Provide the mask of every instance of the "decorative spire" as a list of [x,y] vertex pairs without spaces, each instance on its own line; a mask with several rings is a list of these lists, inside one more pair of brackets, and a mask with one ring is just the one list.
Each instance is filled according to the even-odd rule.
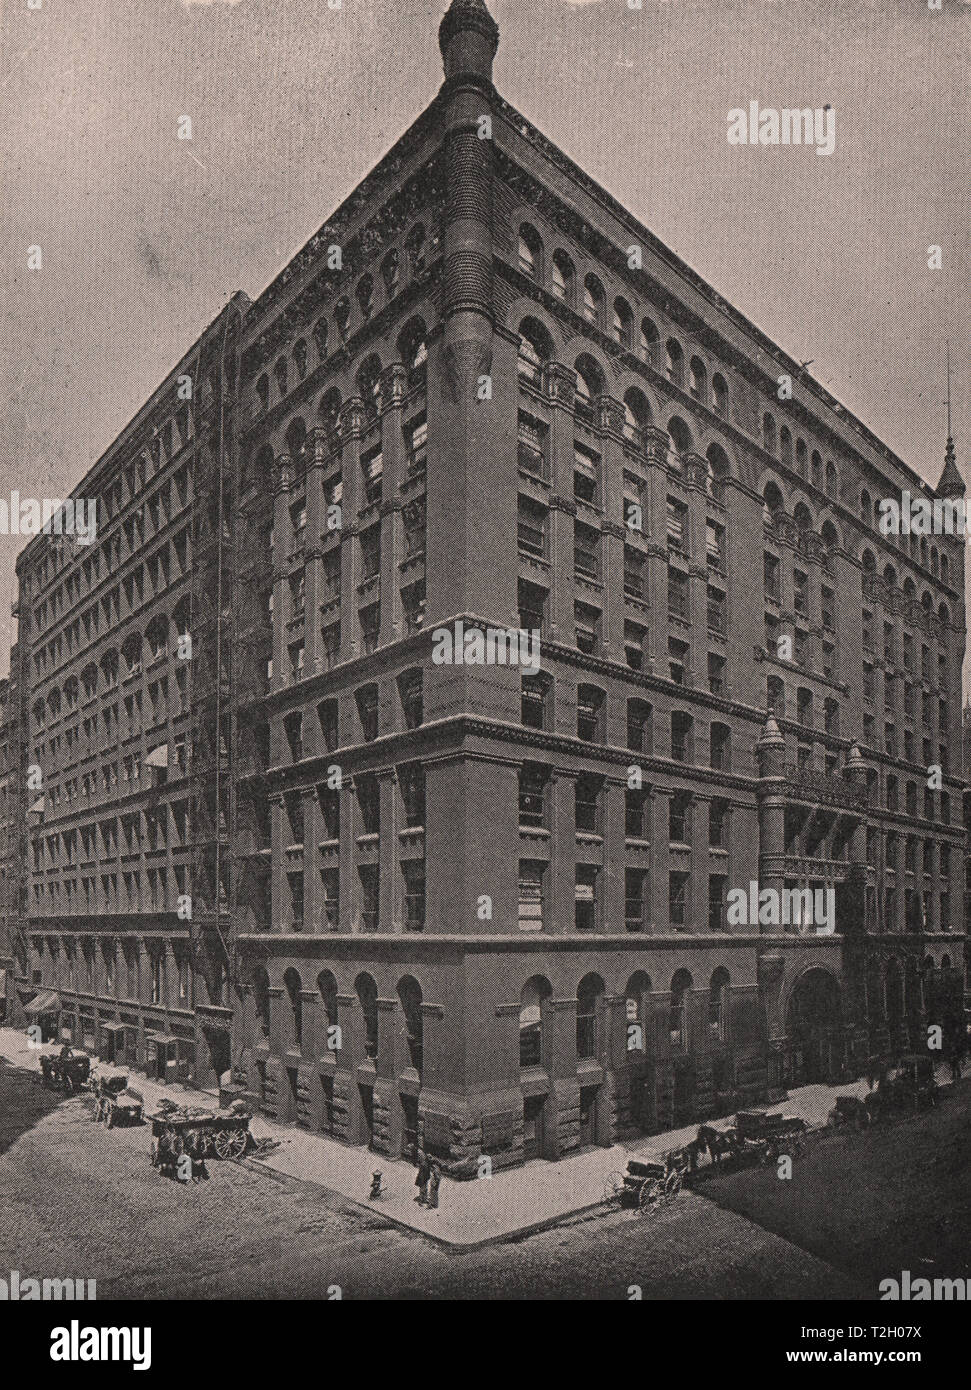
[[492,82],[492,63],[499,43],[499,28],[483,0],[453,0],[439,27],[439,43],[444,63],[446,79],[460,73],[474,74]]
[[947,345],[947,438],[944,469],[936,490],[939,497],[964,496],[966,489],[957,466],[951,424],[951,370],[949,344],[948,340]]

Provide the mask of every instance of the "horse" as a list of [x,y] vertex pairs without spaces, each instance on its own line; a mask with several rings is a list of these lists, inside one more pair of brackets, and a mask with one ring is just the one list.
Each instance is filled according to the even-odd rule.
[[732,1132],[721,1131],[710,1125],[701,1125],[698,1130],[695,1144],[699,1152],[707,1150],[711,1164],[719,1165],[723,1155],[734,1156],[737,1146],[735,1138]]

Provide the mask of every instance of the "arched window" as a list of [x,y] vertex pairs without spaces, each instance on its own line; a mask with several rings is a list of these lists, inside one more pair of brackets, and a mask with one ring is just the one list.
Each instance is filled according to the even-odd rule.
[[70,712],[77,708],[79,701],[79,682],[76,676],[71,675],[65,682],[64,687],[64,699],[67,711]]
[[122,646],[122,656],[126,664],[126,676],[131,677],[141,674],[142,666],[142,640],[141,635],[136,633],[129,636]]
[[706,455],[708,466],[706,480],[707,490],[712,499],[720,503],[725,503],[726,485],[730,472],[729,460],[724,450],[717,444],[711,444],[708,449]]
[[361,314],[365,321],[370,318],[374,307],[374,284],[373,277],[369,273],[362,276],[356,286],[355,293]]
[[822,527],[821,534],[826,548],[831,551],[835,550],[839,548],[839,537],[837,529],[833,522],[827,518]]
[[690,973],[684,969],[679,969],[672,978],[669,1009],[669,1035],[672,1048],[687,1051],[689,1042],[688,1030],[687,999],[693,983]]
[[329,1031],[338,1027],[338,988],[336,978],[330,970],[324,970],[317,976],[317,985],[323,1013],[325,1035],[324,1042],[329,1052],[338,1050],[331,1045],[336,1040],[337,1036]]
[[327,431],[332,432],[338,430],[342,401],[340,392],[335,386],[324,394],[320,401],[317,414],[320,426]]
[[287,394],[288,384],[288,366],[287,359],[281,356],[275,364],[273,369],[278,388],[278,392],[281,398]]
[[298,380],[303,380],[307,373],[308,361],[308,350],[306,341],[301,338],[294,345],[293,352],[294,362],[296,367]]
[[652,320],[645,318],[641,324],[639,343],[639,358],[656,369],[660,367],[660,339],[659,330]]
[[532,318],[526,318],[521,323],[519,329],[520,343],[517,366],[518,374],[521,380],[527,381],[538,387],[542,385],[542,366],[552,358],[553,348],[550,336],[543,324]]
[[946,626],[950,626],[950,617],[948,605],[942,602],[939,607],[938,614],[940,621]]
[[81,677],[83,690],[83,697],[85,701],[93,699],[97,695],[98,679],[98,669],[95,663],[91,662],[84,670]]
[[713,722],[710,727],[710,753],[709,764],[712,769],[721,770],[728,770],[730,766],[730,727],[719,722]]
[[324,361],[327,354],[328,330],[328,322],[326,317],[320,317],[313,326],[313,336],[315,347],[319,361]]
[[765,484],[763,491],[764,513],[766,519],[770,519],[775,513],[782,512],[784,508],[783,496],[776,482],[770,481]]
[[709,1035],[713,1041],[723,1043],[728,1040],[729,1000],[730,978],[728,971],[721,966],[713,972],[710,984],[708,1017]]
[[356,379],[358,393],[362,401],[366,417],[371,420],[377,417],[380,407],[380,383],[382,368],[380,358],[375,354],[370,354],[360,366]]
[[365,1057],[374,1060],[378,1053],[378,1026],[377,987],[372,975],[362,971],[355,980],[355,989],[361,1009],[364,1028],[364,1047]]
[[727,383],[721,374],[716,373],[712,380],[712,403],[715,414],[723,419],[727,419],[729,412]]
[[645,972],[638,970],[629,977],[624,991],[625,1007],[626,1045],[628,1054],[634,1051],[648,1051],[650,1013],[649,997],[652,991],[651,980]]
[[292,1036],[292,1044],[296,1049],[301,1050],[303,1045],[303,1008],[301,995],[302,987],[301,977],[297,971],[291,968],[286,971],[284,977],[284,984],[287,991],[291,1012]]
[[629,351],[633,349],[633,314],[630,306],[625,299],[619,296],[614,300],[612,330],[615,341]]
[[569,256],[562,249],[558,249],[553,253],[552,262],[552,287],[554,295],[568,304],[572,304],[575,296],[575,272],[573,264]]
[[307,435],[307,429],[305,421],[301,416],[297,416],[289,424],[285,435],[286,451],[290,459],[294,474],[298,481],[306,475],[307,461],[306,441]]
[[684,358],[683,351],[678,341],[672,338],[668,340],[666,347],[666,369],[669,380],[677,386],[683,388],[684,382]]
[[575,408],[580,417],[590,420],[593,416],[594,400],[604,393],[605,384],[602,371],[594,359],[587,354],[581,354],[576,361],[577,383],[575,401]]
[[701,359],[694,355],[690,362],[690,393],[692,397],[702,403],[707,404],[708,397],[707,370]]
[[931,546],[931,571],[934,576],[937,577],[939,573],[939,554],[936,546]]
[[826,464],[825,477],[825,490],[827,495],[831,498],[836,499],[838,495],[838,477],[836,467],[830,459]]
[[861,494],[860,501],[861,520],[864,526],[868,528],[872,527],[873,517],[872,500],[868,491],[864,489]]
[[598,1016],[601,1001],[605,992],[604,981],[597,974],[589,974],[581,980],[577,993],[576,1039],[576,1054],[578,1060],[597,1058],[599,1039]]
[[590,274],[585,277],[584,286],[583,317],[594,326],[603,329],[603,315],[605,300],[605,293],[602,285],[595,275]]
[[667,426],[672,456],[671,460],[672,466],[679,467],[681,457],[691,452],[693,447],[691,432],[686,424],[680,417],[674,416],[669,421]]
[[764,449],[771,454],[775,455],[777,443],[777,437],[775,421],[773,417],[769,412],[763,415],[762,429]]
[[807,531],[811,530],[813,526],[813,522],[811,514],[805,503],[801,502],[796,505],[793,514],[793,518],[800,531]]
[[940,576],[943,583],[950,584],[949,567],[949,562],[946,554],[942,552],[940,559]]
[[782,426],[780,433],[780,457],[783,464],[791,467],[793,462],[792,443],[792,438],[788,427]]
[[651,419],[650,406],[644,393],[634,386],[626,391],[624,398],[624,408],[625,420],[624,429],[625,437],[639,448],[643,448],[644,437],[642,432],[650,425]]
[[405,976],[398,983],[397,992],[403,1013],[406,1039],[411,1066],[421,1075],[423,1064],[423,1034],[422,991],[417,981],[412,976]]
[[397,339],[398,353],[408,373],[408,386],[410,390],[425,383],[427,371],[427,332],[424,320],[418,317],[409,321]]
[[45,720],[45,714],[46,706],[43,698],[39,698],[34,702],[33,709],[33,715],[35,726],[38,729],[43,727]]
[[893,565],[888,563],[885,567],[883,574],[884,581],[892,587],[896,587],[897,581],[897,576],[896,571]]
[[796,468],[800,476],[804,479],[808,479],[808,449],[804,439],[798,438],[796,445]]
[[103,655],[100,664],[104,682],[107,689],[112,689],[118,684],[118,655],[113,649]]
[[149,624],[146,630],[146,637],[153,662],[165,656],[167,650],[169,621],[166,615],[160,613]]
[[395,248],[387,253],[381,264],[381,273],[387,297],[391,298],[395,293],[400,282],[400,262],[399,253]]
[[534,976],[527,981],[521,993],[519,1024],[519,1042],[520,1068],[541,1067],[543,1056],[543,1008],[552,995],[552,987],[546,977]]
[[269,978],[265,969],[255,969],[251,978],[251,984],[257,1025],[261,1035],[268,1038],[270,1033],[270,991]]
[[343,339],[347,336],[350,319],[350,302],[347,296],[342,296],[336,303],[334,309],[334,315],[338,330]]
[[419,223],[414,225],[409,232],[405,242],[405,248],[409,263],[410,270],[412,275],[417,275],[425,269],[426,259],[425,247],[426,243],[426,234],[424,226]]
[[519,270],[534,279],[542,281],[543,277],[543,244],[535,228],[526,222],[520,226],[518,248]]
[[256,384],[256,393],[260,411],[265,413],[269,409],[270,388],[268,376],[265,373],[261,375]]

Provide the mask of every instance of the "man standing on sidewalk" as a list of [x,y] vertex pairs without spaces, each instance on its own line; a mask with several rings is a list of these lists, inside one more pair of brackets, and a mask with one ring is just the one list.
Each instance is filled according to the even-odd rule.
[[418,1165],[415,1184],[418,1188],[418,1194],[415,1199],[419,1205],[427,1205],[428,1199],[428,1187],[431,1169],[427,1155],[423,1149],[418,1149],[417,1161]]
[[430,1171],[429,1194],[428,1205],[430,1209],[437,1209],[439,1189],[442,1177],[442,1167],[440,1163],[437,1159],[430,1160]]

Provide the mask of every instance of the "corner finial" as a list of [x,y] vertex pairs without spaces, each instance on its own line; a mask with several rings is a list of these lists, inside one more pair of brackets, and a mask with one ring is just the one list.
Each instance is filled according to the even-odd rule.
[[492,82],[492,64],[499,43],[499,28],[483,0],[453,0],[439,27],[439,43],[444,63],[446,79],[461,72],[474,74]]

